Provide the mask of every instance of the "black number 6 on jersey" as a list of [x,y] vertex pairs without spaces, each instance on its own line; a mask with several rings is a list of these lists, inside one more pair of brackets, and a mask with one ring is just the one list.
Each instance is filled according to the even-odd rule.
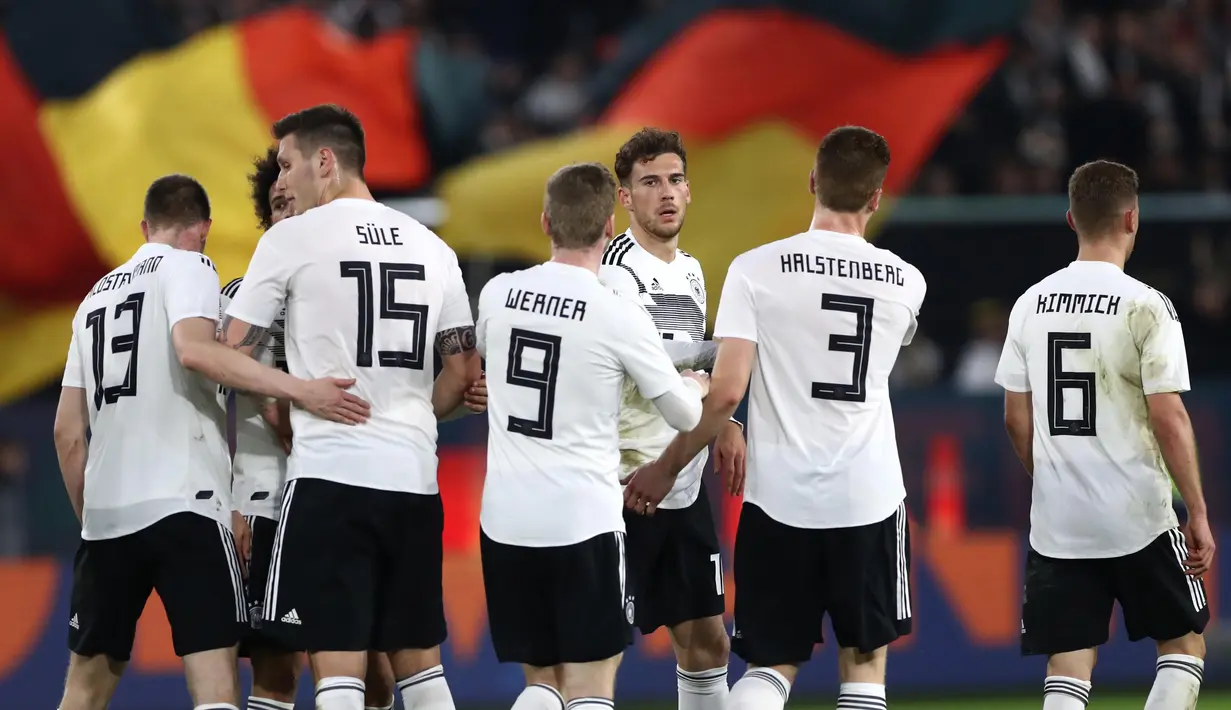
[[119,319],[126,313],[131,313],[131,334],[111,337],[110,350],[113,354],[127,352],[131,353],[124,380],[120,385],[103,387],[108,346],[106,334],[107,308],[101,308],[86,314],[86,325],[92,332],[91,360],[95,386],[93,394],[95,409],[101,409],[104,404],[114,404],[121,397],[135,396],[137,392],[138,350],[140,325],[144,299],[144,292],[131,293],[124,301],[114,306],[114,319]]
[[[1096,436],[1096,401],[1095,374],[1091,372],[1072,372],[1064,370],[1063,359],[1065,350],[1089,350],[1092,346],[1091,333],[1057,332],[1048,332],[1047,396],[1049,432],[1051,436]],[[1081,399],[1081,415],[1076,418],[1065,418],[1064,396],[1065,390],[1077,390]]]
[[[506,430],[530,437],[550,440],[553,436],[554,404],[560,359],[561,343],[560,336],[513,328],[511,332],[506,381],[510,384],[537,390],[539,395],[536,419],[531,419],[509,416]],[[537,368],[527,368],[525,360],[526,350],[542,352],[542,366]]]

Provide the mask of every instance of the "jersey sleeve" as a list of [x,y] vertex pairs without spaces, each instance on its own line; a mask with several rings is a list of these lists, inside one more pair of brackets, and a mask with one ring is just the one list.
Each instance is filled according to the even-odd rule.
[[681,378],[663,346],[661,338],[652,320],[642,306],[625,298],[617,298],[616,317],[612,322],[617,332],[613,333],[611,341],[626,373],[632,378],[642,396],[647,399],[654,400],[674,388]]
[[75,329],[70,340],[62,383],[63,387],[75,387],[84,389],[86,386],[80,349]]
[[912,285],[911,300],[908,306],[910,310],[911,320],[902,342],[903,346],[910,345],[918,329],[918,319],[926,294],[927,287],[926,281],[921,272],[911,264],[912,282],[917,285]]
[[1007,391],[1022,393],[1031,391],[1026,360],[1021,340],[1024,324],[1026,296],[1019,298],[1010,314],[1008,329],[1001,355],[995,374],[994,381]]
[[495,301],[500,287],[499,284],[503,279],[498,275],[488,281],[480,293],[478,312],[476,323],[476,345],[481,357],[486,358],[487,344],[487,335],[488,323],[492,315],[492,309],[497,305]]
[[295,268],[279,245],[280,235],[286,233],[282,228],[294,220],[287,220],[268,231],[259,241],[241,285],[234,294],[226,312],[228,316],[261,328],[268,328],[282,308],[285,301],[290,277]]
[[219,276],[211,260],[202,254],[184,253],[174,260],[175,268],[166,272],[162,280],[165,308],[168,318],[168,326],[172,327],[181,320],[198,317],[217,321],[220,310]]
[[598,274],[600,282],[620,296],[627,299],[638,301],[640,289],[633,273],[623,266],[605,264],[600,266]]
[[447,255],[446,260],[447,264],[446,268],[444,293],[441,312],[437,328],[438,332],[456,328],[474,325],[474,320],[468,295],[461,270],[455,252],[447,247],[443,247]]
[[1140,353],[1142,389],[1145,395],[1175,392],[1185,392],[1191,389],[1184,336],[1178,316],[1170,300],[1160,292],[1151,290],[1134,301],[1128,316],[1128,324]]
[[737,258],[730,266],[723,287],[714,327],[713,337],[717,339],[728,338],[736,338],[757,342],[758,336],[754,299],[751,284],[743,271],[741,258]]

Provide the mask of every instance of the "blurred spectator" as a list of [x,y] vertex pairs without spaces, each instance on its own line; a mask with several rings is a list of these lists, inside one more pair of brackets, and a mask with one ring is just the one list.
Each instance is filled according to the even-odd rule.
[[1001,392],[1000,386],[993,382],[1007,330],[1007,314],[1002,304],[994,300],[986,299],[977,302],[971,307],[970,324],[972,338],[964,347],[958,359],[953,382],[958,391],[969,394],[987,394]]
[[584,82],[586,68],[584,58],[577,51],[566,51],[556,57],[547,73],[531,85],[523,100],[524,111],[528,118],[540,127],[551,132],[563,131],[575,125],[581,117],[586,101]]
[[0,441],[0,557],[23,556],[27,552],[26,530],[26,477],[28,466],[28,459],[25,449],[16,441]]
[[903,348],[899,353],[898,358],[890,375],[889,382],[890,387],[896,389],[909,389],[930,387],[938,382],[944,367],[944,358],[942,348],[922,331],[918,330],[915,334],[910,345]]

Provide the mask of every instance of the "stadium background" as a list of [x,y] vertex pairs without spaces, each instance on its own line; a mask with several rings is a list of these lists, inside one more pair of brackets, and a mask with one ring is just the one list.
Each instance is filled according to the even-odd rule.
[[[895,155],[887,186],[893,196],[877,239],[920,267],[930,280],[921,338],[904,351],[894,375],[895,405],[913,523],[916,633],[896,647],[889,667],[892,698],[931,698],[908,707],[1035,707],[1044,663],[1016,655],[1020,575],[1030,489],[1002,434],[999,393],[989,381],[1003,336],[1004,310],[1024,287],[1071,259],[1075,244],[1063,221],[1065,176],[1074,165],[1095,157],[1114,157],[1140,169],[1147,190],[1140,243],[1128,270],[1169,294],[1184,320],[1194,381],[1192,409],[1216,531],[1222,529],[1230,497],[1231,453],[1223,442],[1231,416],[1231,364],[1228,360],[1231,241],[1227,116],[1231,94],[1231,14],[1225,2],[906,0],[680,0],[611,3],[572,0],[332,0],[292,3],[257,0],[0,0],[0,320],[0,709],[54,707],[62,680],[71,556],[78,532],[60,482],[50,432],[72,310],[93,281],[136,249],[142,190],[158,174],[184,171],[202,180],[214,201],[215,225],[208,250],[225,279],[241,275],[257,238],[243,178],[250,160],[267,146],[269,121],[305,105],[333,100],[357,111],[369,131],[368,177],[379,196],[437,228],[462,255],[472,295],[493,274],[543,259],[548,251],[536,221],[543,181],[562,162],[610,159],[623,138],[643,124],[679,129],[687,141],[694,196],[682,244],[706,266],[712,316],[726,266],[736,253],[803,228],[809,211],[806,177],[818,137],[844,122],[870,126],[888,136]],[[445,662],[459,706],[508,705],[521,683],[518,669],[496,665],[487,639],[477,554],[477,501],[482,482],[484,423],[476,419],[442,426],[441,486],[447,509],[446,604],[452,633]],[[113,710],[163,710],[188,702],[157,599],[144,616],[130,669]],[[1152,681],[1152,647],[1128,644],[1117,627],[1115,641],[1101,653],[1092,708],[1140,707],[1143,693],[1113,699],[1112,690],[1139,691]],[[619,701],[674,704],[671,646],[660,633],[629,652],[620,676]],[[828,705],[836,688],[832,649],[819,649],[792,697]],[[1231,669],[1219,658],[1216,620],[1202,708],[1221,707],[1217,686],[1231,687]],[[729,544],[739,502],[714,495]],[[1224,565],[1211,574],[1209,599],[1219,617]]]

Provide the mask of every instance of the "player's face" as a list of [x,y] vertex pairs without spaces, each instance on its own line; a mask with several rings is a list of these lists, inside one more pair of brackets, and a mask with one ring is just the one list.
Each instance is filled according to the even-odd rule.
[[683,162],[679,156],[673,153],[659,155],[650,161],[639,161],[634,165],[629,178],[629,187],[621,187],[619,191],[622,205],[629,211],[630,220],[635,222],[647,233],[664,240],[673,239],[683,226],[686,209],[691,199],[689,184],[685,175]]
[[290,203],[285,193],[285,189],[280,187],[279,183],[277,181],[270,189],[269,197],[271,212],[271,224],[276,224],[291,215],[290,208]]
[[281,191],[287,201],[287,215],[298,215],[318,206],[329,179],[318,150],[311,155],[306,155],[300,150],[296,137],[292,135],[280,140],[278,158],[280,173],[274,189]]

